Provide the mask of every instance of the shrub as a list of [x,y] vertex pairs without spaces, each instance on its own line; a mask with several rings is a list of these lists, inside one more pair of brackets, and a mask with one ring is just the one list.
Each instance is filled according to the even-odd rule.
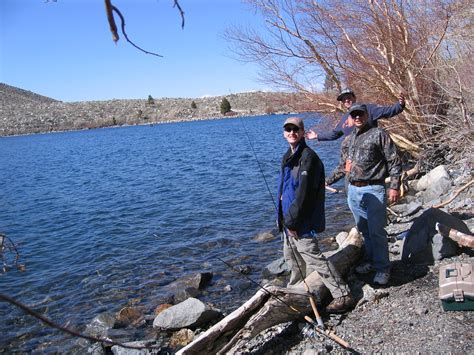
[[221,102],[220,106],[220,110],[222,114],[226,114],[227,112],[231,111],[231,106],[229,101],[224,97]]

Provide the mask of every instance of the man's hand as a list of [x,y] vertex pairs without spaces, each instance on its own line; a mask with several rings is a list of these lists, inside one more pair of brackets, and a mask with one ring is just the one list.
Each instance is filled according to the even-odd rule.
[[287,232],[288,236],[292,237],[297,240],[299,239],[298,236],[297,232],[293,230],[287,229]]
[[403,106],[405,106],[405,94],[402,92],[400,92],[399,97],[398,99],[400,104]]
[[305,135],[305,139],[306,138],[310,140],[317,139],[317,137],[318,137],[316,132],[310,129],[311,130],[306,131]]
[[398,201],[400,197],[400,193],[399,190],[391,189],[389,189],[388,192],[388,197],[390,204],[392,204]]

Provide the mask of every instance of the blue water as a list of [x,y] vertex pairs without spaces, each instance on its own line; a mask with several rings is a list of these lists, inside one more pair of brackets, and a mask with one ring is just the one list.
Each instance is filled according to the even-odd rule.
[[[253,271],[249,276],[259,281],[263,266],[281,256],[281,243],[275,232],[273,203],[249,143],[249,137],[271,189],[275,191],[280,158],[288,147],[282,136],[281,125],[287,115],[268,116],[115,128],[0,138],[0,182],[0,230],[15,242],[27,271],[22,273],[14,269],[0,276],[0,292],[15,298],[55,321],[81,331],[98,314],[105,311],[115,312],[133,301],[152,310],[164,294],[164,286],[180,276],[206,271],[214,272],[213,282],[204,298],[226,312],[233,309],[255,292],[255,286],[226,268],[215,256],[221,257],[232,263],[249,265]],[[74,339],[48,327],[7,303],[0,303],[0,349],[11,351],[30,351],[47,350],[56,345],[64,350],[71,349]],[[334,235],[351,220],[342,194],[327,193],[327,234]],[[328,174],[337,162],[340,142],[309,143],[323,159]],[[254,239],[261,232],[272,232],[276,238],[265,243]],[[222,290],[229,283],[233,290],[227,293]],[[308,117],[307,125],[316,122]]]

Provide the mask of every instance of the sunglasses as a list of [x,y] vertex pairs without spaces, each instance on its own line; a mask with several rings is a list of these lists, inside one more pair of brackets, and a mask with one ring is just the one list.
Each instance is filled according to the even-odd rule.
[[284,128],[285,132],[291,132],[295,133],[299,132],[300,128],[296,126],[285,126]]

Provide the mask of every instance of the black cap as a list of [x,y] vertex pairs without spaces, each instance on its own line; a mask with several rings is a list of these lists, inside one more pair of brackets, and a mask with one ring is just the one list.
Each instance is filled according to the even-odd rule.
[[362,112],[366,113],[367,112],[367,108],[365,104],[355,104],[351,106],[348,112],[351,116],[353,112]]
[[337,100],[338,101],[342,101],[342,98],[346,95],[351,95],[355,97],[355,94],[352,89],[348,88],[346,88],[341,91],[342,92],[338,95]]

